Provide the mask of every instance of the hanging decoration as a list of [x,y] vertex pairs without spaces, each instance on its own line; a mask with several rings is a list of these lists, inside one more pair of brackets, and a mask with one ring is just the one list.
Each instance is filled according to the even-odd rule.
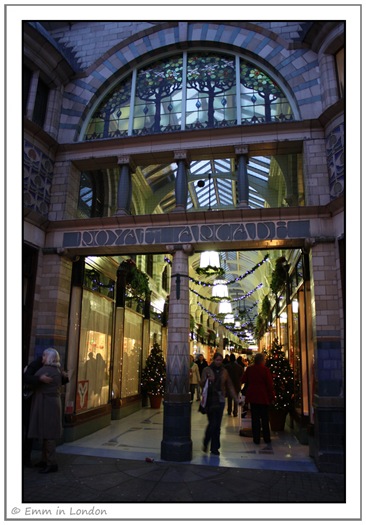
[[224,315],[228,314],[232,314],[232,310],[231,303],[228,301],[221,301],[219,304],[219,314]]
[[[253,294],[254,292],[263,287],[263,283],[259,283],[256,287],[242,296],[235,298],[231,298],[230,296],[226,297],[225,296],[225,300],[232,302],[237,302],[246,298]],[[220,303],[223,299],[220,297],[207,297],[202,295],[198,292],[195,290],[191,288],[189,288],[190,291],[202,299],[216,303]]]
[[[252,332],[253,322],[249,321],[241,324],[240,329],[236,329],[233,325],[234,321],[229,320],[229,323],[226,323],[225,318],[223,319],[219,314],[215,314],[203,306],[203,304],[198,301],[197,304],[210,318],[212,318],[215,323],[219,324],[232,333],[243,340],[247,339],[251,339],[247,332]],[[253,316],[254,320],[256,316]]]
[[216,275],[220,276],[224,275],[224,269],[220,267],[220,261],[219,254],[214,251],[207,251],[201,253],[200,260],[200,266],[196,269],[196,273],[200,275],[204,275],[209,276]]
[[[267,254],[262,261],[256,264],[252,269],[245,272],[245,273],[230,281],[226,281],[226,285],[234,284],[242,280],[247,277],[247,276],[252,274],[263,264],[269,261],[269,254]],[[191,277],[189,277],[189,280],[195,284],[201,286],[206,287],[213,287],[215,283],[210,283],[203,281],[198,281]],[[171,265],[172,263],[170,259],[166,257],[165,256],[164,261]]]
[[219,299],[224,298],[228,298],[229,296],[228,291],[228,287],[225,280],[216,280],[215,279],[214,284],[212,291],[212,297],[219,298]]

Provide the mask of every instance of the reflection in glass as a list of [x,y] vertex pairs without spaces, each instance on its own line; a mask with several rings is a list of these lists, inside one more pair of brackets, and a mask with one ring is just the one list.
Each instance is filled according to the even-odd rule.
[[105,298],[84,289],[83,293],[80,335],[78,379],[76,411],[80,411],[107,404],[109,399],[109,376],[111,348],[113,302]]

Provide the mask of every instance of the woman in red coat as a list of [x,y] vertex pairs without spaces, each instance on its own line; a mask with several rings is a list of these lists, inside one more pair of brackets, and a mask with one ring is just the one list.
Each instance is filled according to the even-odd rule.
[[259,352],[254,359],[254,364],[248,367],[245,371],[242,380],[245,384],[246,396],[246,402],[250,403],[253,440],[256,444],[260,444],[260,431],[262,425],[263,436],[265,443],[271,443],[269,424],[269,413],[268,415],[269,405],[275,400],[275,396],[272,376],[269,369],[265,365],[265,356]]

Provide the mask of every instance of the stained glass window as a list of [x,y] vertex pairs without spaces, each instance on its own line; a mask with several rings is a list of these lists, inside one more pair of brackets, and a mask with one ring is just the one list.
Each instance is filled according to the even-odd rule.
[[141,69],[137,75],[133,134],[143,134],[172,131],[181,129],[182,95],[183,61],[182,57],[165,61],[161,61],[148,68]]
[[186,126],[188,129],[197,128],[211,128],[221,126],[236,125],[235,82],[235,66],[234,59],[228,57],[205,54],[199,54],[188,57],[187,77],[187,113]]
[[253,124],[262,122],[266,122],[286,120],[291,118],[290,107],[284,95],[278,85],[263,72],[258,68],[247,62],[242,61],[240,68],[241,98],[241,119],[242,124]]
[[[283,121],[293,119],[293,114],[288,100],[276,81],[255,65],[243,59],[238,59],[234,55],[204,52],[198,53],[185,53],[155,62],[136,71],[134,76],[122,81],[108,94],[94,112],[84,135],[85,140],[120,137],[127,135],[141,135],[170,132],[189,129],[210,128]],[[236,106],[240,99],[240,109]]]
[[102,103],[94,113],[85,138],[88,140],[103,138],[111,138],[128,135],[128,130],[130,111],[131,84],[131,79],[120,84]]

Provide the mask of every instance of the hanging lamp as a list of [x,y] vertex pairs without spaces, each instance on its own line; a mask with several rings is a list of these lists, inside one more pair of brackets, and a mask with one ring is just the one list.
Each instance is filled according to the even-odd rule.
[[229,297],[228,291],[228,287],[225,280],[222,280],[218,279],[220,280],[215,280],[214,283],[212,290],[212,297],[216,297],[223,298]]
[[228,301],[221,301],[219,304],[219,314],[232,314],[232,307],[230,302]]
[[224,271],[220,266],[220,260],[219,253],[214,251],[206,251],[201,253],[200,258],[200,265],[196,271],[199,274],[203,274],[208,276],[213,275],[223,275]]

